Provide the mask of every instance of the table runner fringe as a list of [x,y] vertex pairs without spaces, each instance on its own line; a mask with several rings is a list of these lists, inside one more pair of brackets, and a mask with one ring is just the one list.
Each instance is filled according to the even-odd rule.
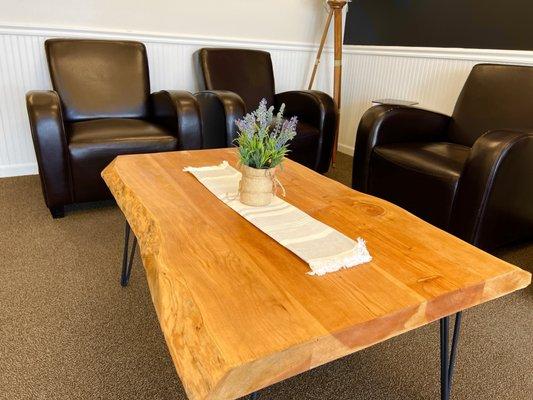
[[361,238],[357,238],[355,247],[347,253],[336,255],[336,256],[312,260],[308,261],[312,271],[308,272],[309,275],[314,275],[321,276],[331,272],[335,272],[344,269],[349,268],[364,263],[370,262],[372,259],[367,249],[365,241]]

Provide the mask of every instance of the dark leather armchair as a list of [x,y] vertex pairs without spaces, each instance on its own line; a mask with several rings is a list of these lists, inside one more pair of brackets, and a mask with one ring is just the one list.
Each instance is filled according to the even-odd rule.
[[196,94],[201,108],[205,148],[232,147],[237,132],[235,122],[247,112],[256,109],[261,99],[265,98],[269,105],[274,105],[277,110],[283,102],[286,106],[286,117],[296,115],[299,120],[297,135],[291,144],[289,158],[319,172],[324,172],[328,170],[331,159],[334,135],[338,122],[338,113],[332,98],[323,92],[315,91],[292,91],[276,94],[272,63],[269,52],[250,50],[214,48],[203,48],[195,54],[200,86],[203,91]]
[[45,201],[54,218],[63,216],[65,204],[108,199],[110,194],[100,175],[102,169],[117,156],[123,154],[142,153],[201,148],[201,124],[197,102],[190,93],[182,91],[161,91],[150,95],[150,89],[146,49],[142,43],[123,41],[79,40],[54,39],[46,41],[45,45],[53,91],[30,91],[26,97],[27,107]]
[[364,114],[357,132],[353,171],[353,188],[386,199],[410,211],[429,222],[481,248],[490,249],[515,241],[533,239],[533,67],[481,64],[474,67],[464,86],[451,117],[422,109],[383,105],[373,107]]

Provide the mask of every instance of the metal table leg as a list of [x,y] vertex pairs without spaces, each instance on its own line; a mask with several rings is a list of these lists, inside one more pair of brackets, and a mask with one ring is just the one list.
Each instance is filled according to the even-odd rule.
[[457,355],[457,348],[462,317],[462,312],[458,312],[456,315],[451,346],[451,352],[449,349],[449,334],[450,316],[440,319],[440,355],[441,377],[441,400],[450,400],[451,387],[455,363]]
[[131,230],[129,223],[126,220],[125,229],[125,235],[122,266],[121,280],[121,284],[123,287],[127,286],[129,281],[137,243],[137,239],[133,233],[133,242],[131,247],[131,251],[129,251],[130,234]]
[[254,392],[250,394],[247,397],[248,400],[254,400],[258,399],[258,392]]

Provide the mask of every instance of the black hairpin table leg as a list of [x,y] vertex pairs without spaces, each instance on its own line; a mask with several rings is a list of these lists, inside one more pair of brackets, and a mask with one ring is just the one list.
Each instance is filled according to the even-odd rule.
[[457,353],[457,348],[462,316],[462,312],[458,312],[456,315],[451,346],[451,350],[449,350],[449,334],[450,316],[440,319],[440,354],[441,376],[441,400],[449,400],[450,398],[452,380]]
[[125,231],[125,235],[123,257],[122,265],[121,284],[123,287],[127,286],[129,281],[137,243],[137,239],[133,233],[133,241],[131,251],[129,251],[130,234],[131,230],[129,223],[126,220]]
[[254,400],[258,399],[258,392],[254,392],[250,394],[249,394],[247,398],[249,400]]

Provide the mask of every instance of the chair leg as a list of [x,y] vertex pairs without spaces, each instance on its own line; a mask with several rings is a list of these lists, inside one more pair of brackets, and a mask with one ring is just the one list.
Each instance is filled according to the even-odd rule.
[[65,216],[64,210],[64,206],[53,206],[55,207],[50,207],[49,209],[53,219],[57,219],[62,218]]

